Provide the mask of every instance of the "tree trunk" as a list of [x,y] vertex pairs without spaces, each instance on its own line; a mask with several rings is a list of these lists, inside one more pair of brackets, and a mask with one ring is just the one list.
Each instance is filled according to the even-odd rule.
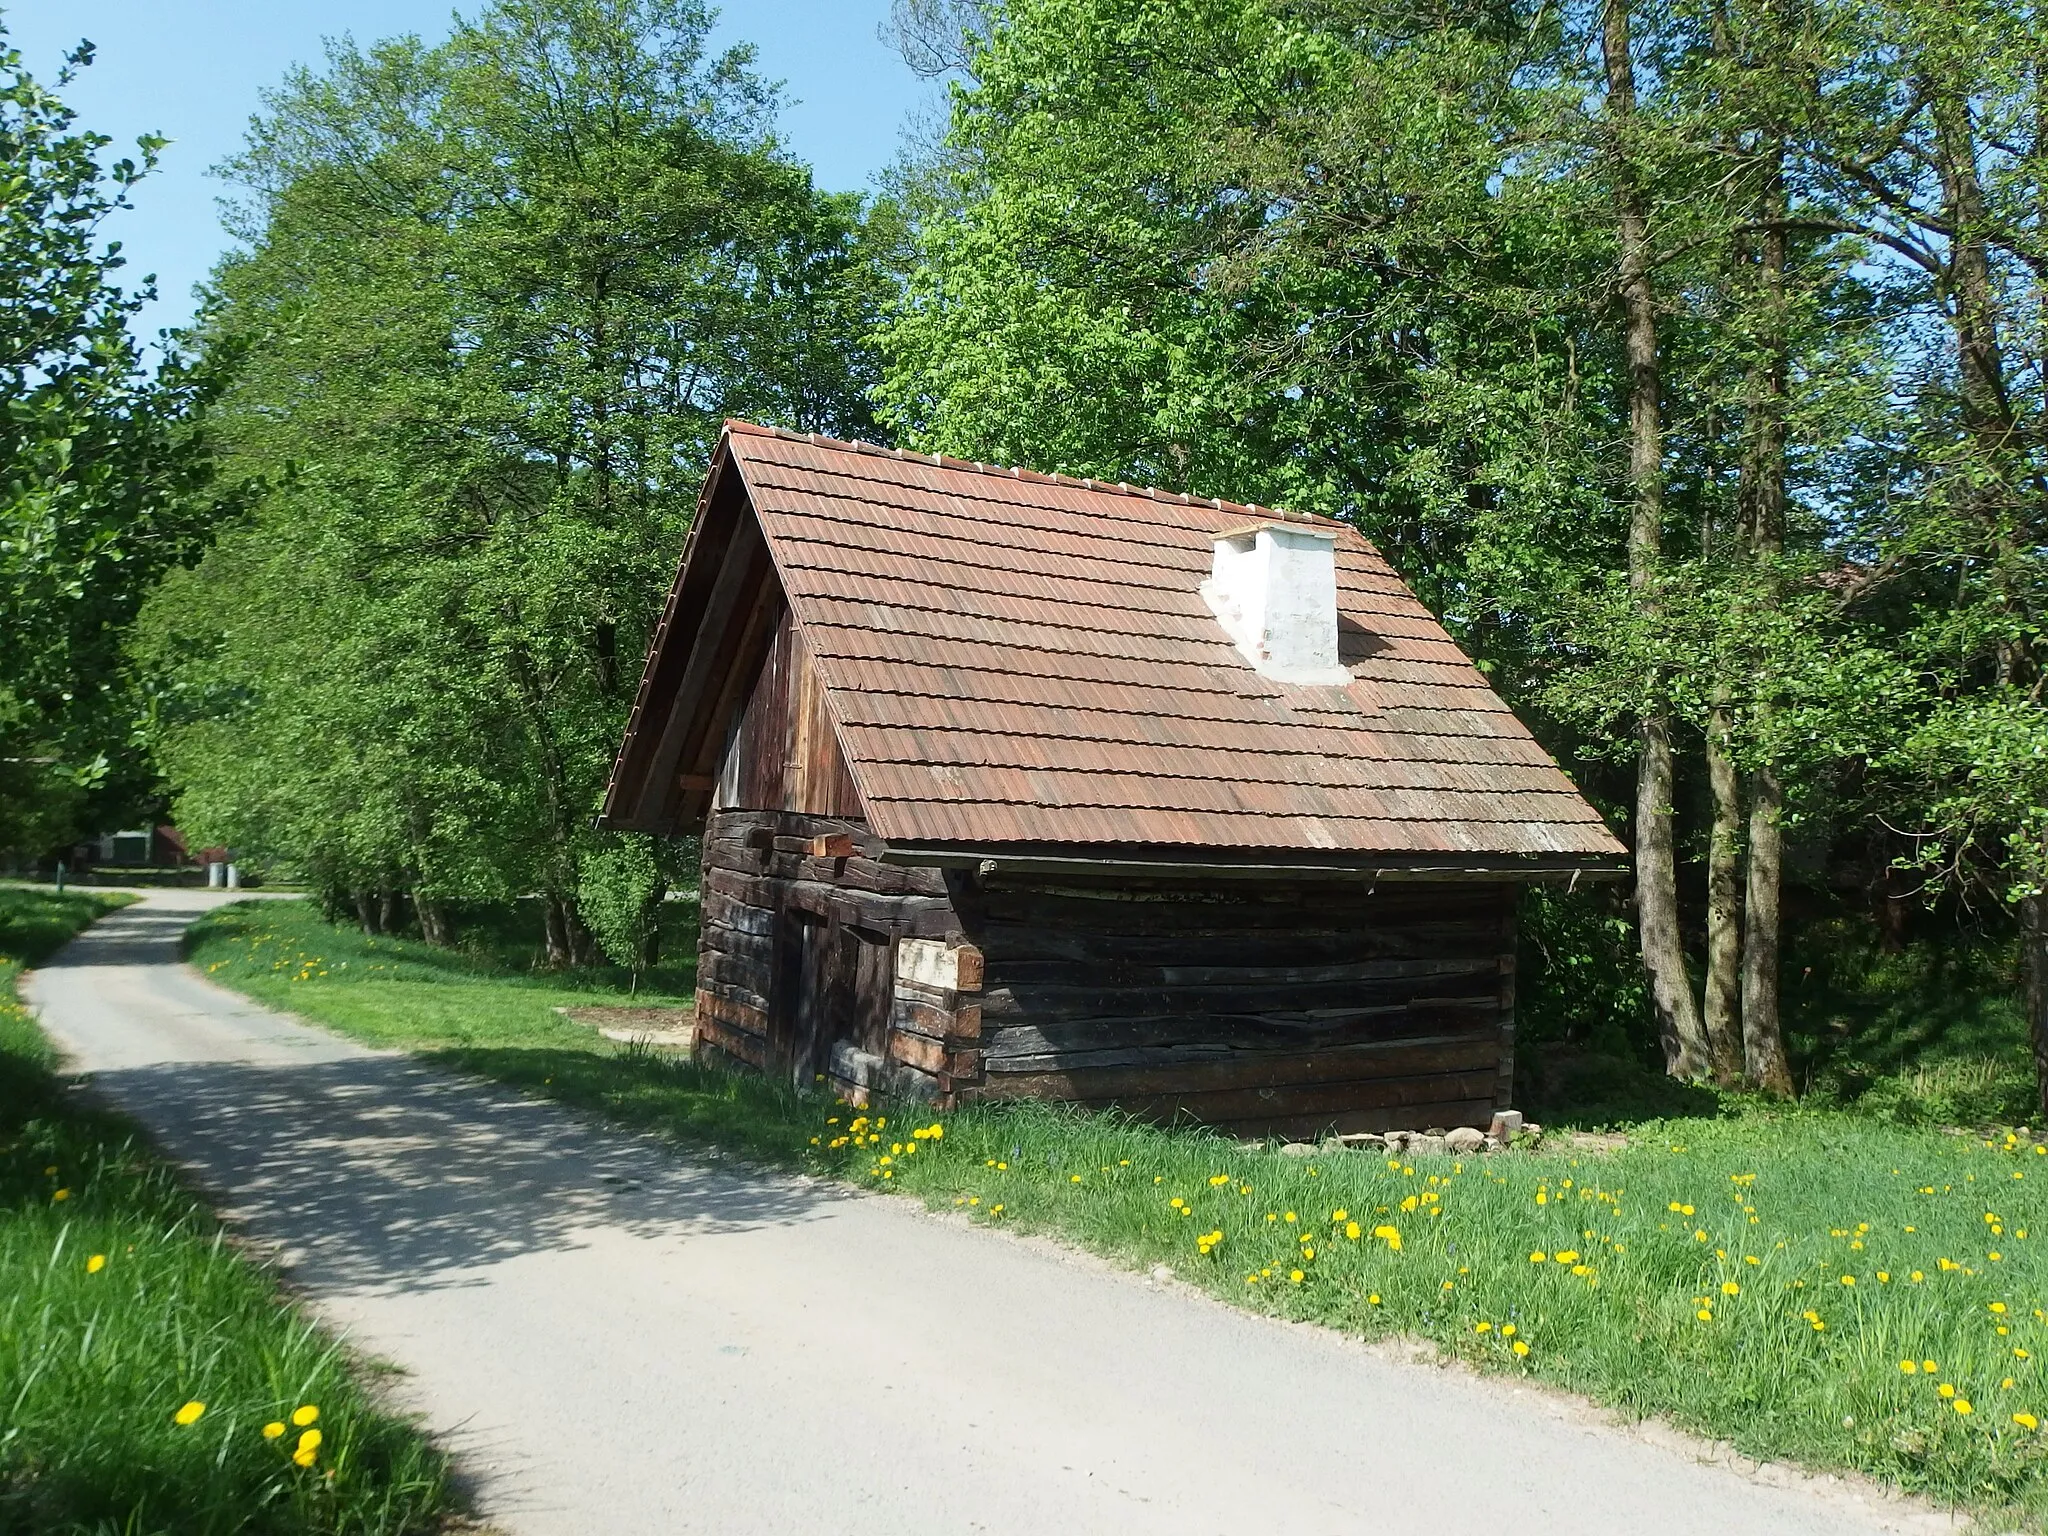
[[379,917],[380,931],[386,934],[398,934],[402,927],[402,893],[395,890],[387,889],[379,894]]
[[658,880],[641,904],[640,921],[641,942],[638,967],[643,970],[652,968],[659,963],[661,956],[660,920],[668,889],[667,882]]
[[[2014,459],[2019,433],[2005,377],[1998,330],[2000,299],[1983,230],[1986,217],[1969,102],[1961,90],[1943,86],[1929,90],[1949,240],[1948,266],[1964,427],[1978,450],[1969,497],[1989,549],[1991,583],[2001,609],[2015,615],[2023,606],[2023,543],[2012,515]],[[1995,639],[1993,648],[2000,683],[2012,685],[2027,671],[2027,644],[2016,625]]]
[[1782,785],[1774,771],[1765,768],[1754,775],[1749,831],[1749,857],[1743,959],[1742,1029],[1745,1077],[1753,1088],[1776,1097],[1792,1097],[1794,1087],[1784,1047],[1780,1015],[1780,905],[1782,878]]
[[[1765,601],[1775,601],[1778,559],[1785,538],[1790,338],[1786,288],[1789,248],[1784,223],[1788,213],[1783,136],[1769,141],[1761,200],[1766,223],[1757,270],[1756,297],[1762,319],[1756,355],[1748,373],[1746,438],[1739,497]],[[1784,789],[1774,765],[1767,765],[1753,774],[1744,914],[1741,1010],[1744,1074],[1752,1088],[1774,1097],[1792,1097],[1794,1089],[1783,1042],[1780,997]],[[1759,735],[1767,739],[1773,700],[1759,695],[1754,708]]]
[[1714,810],[1708,862],[1707,895],[1707,971],[1704,989],[1704,1021],[1714,1080],[1724,1087],[1740,1082],[1744,1057],[1740,1019],[1740,996],[1743,947],[1741,885],[1742,812],[1739,775],[1728,749],[1733,720],[1722,689],[1708,722],[1706,753]]
[[2048,1124],[2048,894],[2037,894],[2023,900],[2021,907],[2026,1006],[2032,1050],[2037,1077],[2037,1095],[2041,1108],[2040,1124]]
[[585,967],[595,964],[599,955],[594,936],[582,922],[573,897],[550,893],[546,898],[547,963],[554,968]]
[[413,902],[423,938],[431,947],[450,948],[455,944],[453,926],[445,906],[433,898],[424,897],[415,891]]
[[544,898],[546,962],[551,969],[568,968],[575,961],[566,905],[562,898],[551,894]]
[[[1630,51],[1628,0],[1607,0],[1602,31],[1609,122],[1613,140],[1612,175],[1620,242],[1619,293],[1625,317],[1630,433],[1629,478],[1633,501],[1628,541],[1629,579],[1643,612],[1657,611],[1664,487],[1659,366],[1654,294],[1651,282],[1648,215],[1631,160],[1636,88]],[[1709,1066],[1705,1036],[1686,971],[1678,917],[1672,794],[1674,773],[1669,714],[1656,679],[1650,679],[1640,726],[1635,825],[1636,904],[1642,953],[1668,1072],[1687,1081],[1706,1076]]]
[[379,921],[379,911],[374,891],[359,889],[353,893],[353,900],[363,933],[367,936],[374,937],[383,931]]

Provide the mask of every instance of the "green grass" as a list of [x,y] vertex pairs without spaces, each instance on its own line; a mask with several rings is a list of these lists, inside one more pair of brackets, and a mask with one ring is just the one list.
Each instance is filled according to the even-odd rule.
[[867,1119],[834,1101],[608,1043],[545,1012],[555,993],[540,979],[322,926],[309,909],[268,907],[221,912],[198,929],[193,956],[219,979],[342,1028],[642,1127],[911,1196],[974,1221],[1052,1235],[1138,1267],[1167,1263],[1185,1280],[1241,1307],[1366,1335],[1421,1337],[1485,1370],[1530,1377],[1732,1442],[1750,1455],[1858,1471],[2015,1523],[2048,1529],[2048,1436],[2013,1417],[2048,1418],[2048,1153],[2031,1142],[1960,1135],[1832,1110],[1788,1112],[1723,1104],[1718,1117],[1640,1122],[1617,1153],[1555,1148],[1491,1158],[1394,1160],[1352,1151],[1300,1158],[1186,1129],[1166,1130],[1039,1105],[977,1108],[937,1117],[907,1106]]
[[244,902],[217,910],[192,928],[186,948],[190,960],[212,978],[272,1006],[296,1012],[380,1045],[539,1049],[588,1047],[602,1038],[554,1012],[555,1008],[591,1005],[681,1006],[691,1001],[694,987],[694,933],[679,941],[691,964],[659,970],[628,998],[625,972],[553,973],[523,964],[528,952],[517,928],[471,928],[469,945],[439,950],[406,938],[365,936],[357,927],[328,924],[310,900]]
[[[439,1529],[450,1506],[444,1463],[408,1424],[372,1404],[338,1347],[281,1297],[269,1275],[237,1254],[213,1218],[122,1121],[52,1075],[52,1052],[13,991],[17,975],[123,897],[0,887],[0,1212],[0,1533],[275,1533],[389,1536]],[[308,1404],[318,1408],[322,1441],[307,1467],[293,1464],[301,1429],[268,1440],[261,1430]],[[179,1424],[178,1411],[191,1401],[205,1404],[193,1423]]]

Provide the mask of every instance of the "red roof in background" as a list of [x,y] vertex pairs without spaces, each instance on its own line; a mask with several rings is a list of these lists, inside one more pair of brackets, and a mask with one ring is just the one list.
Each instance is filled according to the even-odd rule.
[[[846,758],[875,832],[895,845],[1092,845],[1612,860],[1624,851],[1596,813],[1371,545],[1352,529],[1318,518],[796,435],[732,422],[719,457],[738,469],[790,606],[825,683]],[[1337,530],[1341,654],[1350,686],[1297,687],[1262,678],[1232,644],[1197,590],[1210,571],[1213,537],[1253,519],[1306,521]],[[643,697],[631,730],[662,710],[665,700]]]

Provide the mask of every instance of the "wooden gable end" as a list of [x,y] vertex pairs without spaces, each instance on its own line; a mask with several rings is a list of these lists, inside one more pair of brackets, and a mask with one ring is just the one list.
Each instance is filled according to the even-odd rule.
[[717,781],[716,810],[779,810],[851,821],[865,821],[865,809],[843,753],[822,680],[801,632],[785,603],[780,608],[771,640],[744,705],[735,720]]
[[[775,562],[741,474],[723,447],[709,477],[677,576],[652,641],[648,661],[598,823],[601,828],[672,836],[701,833],[713,806],[795,810],[863,820],[865,808],[855,790],[816,667],[786,600]],[[729,781],[726,799],[717,800],[721,781]]]

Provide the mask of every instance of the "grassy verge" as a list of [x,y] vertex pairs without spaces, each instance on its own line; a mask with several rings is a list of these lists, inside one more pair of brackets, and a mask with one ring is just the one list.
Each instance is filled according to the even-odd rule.
[[529,977],[449,964],[416,947],[324,927],[307,908],[272,907],[217,914],[197,932],[193,956],[221,980],[325,1022],[632,1123],[911,1195],[974,1220],[1051,1234],[1135,1265],[1159,1264],[1240,1306],[1364,1334],[1421,1336],[1485,1369],[1538,1378],[1639,1414],[1660,1414],[1759,1456],[1864,1471],[1929,1495],[2040,1527],[2048,1508],[2048,1147],[2017,1138],[1957,1136],[1833,1112],[1765,1113],[1636,1124],[1625,1149],[1407,1161],[1349,1152],[1303,1159],[1186,1130],[1163,1130],[1038,1106],[975,1109],[935,1119],[911,1108],[867,1117],[830,1101],[612,1046],[546,1013],[547,987]]
[[442,1461],[408,1425],[371,1405],[337,1346],[281,1299],[270,1279],[227,1246],[216,1223],[120,1119],[98,1110],[53,1075],[51,1050],[14,994],[15,978],[93,918],[128,898],[0,887],[0,1411],[0,1532],[333,1533],[387,1536],[438,1529],[449,1503]]

